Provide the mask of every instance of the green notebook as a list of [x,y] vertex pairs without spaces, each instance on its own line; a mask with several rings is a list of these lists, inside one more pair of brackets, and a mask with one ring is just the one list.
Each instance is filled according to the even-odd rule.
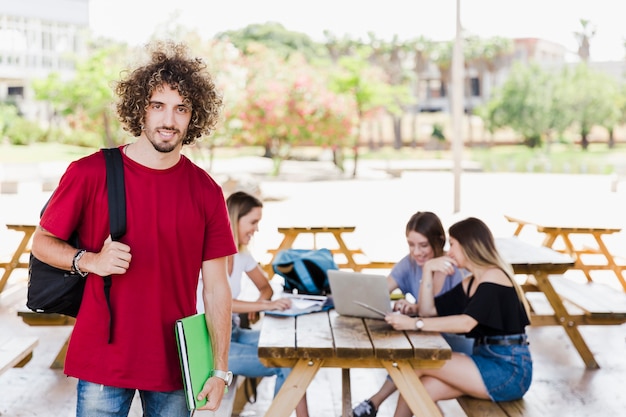
[[206,404],[206,400],[198,401],[197,397],[214,368],[214,361],[212,347],[210,337],[207,328],[205,318],[205,314],[197,314],[176,321],[175,329],[179,355],[188,409],[193,410]]

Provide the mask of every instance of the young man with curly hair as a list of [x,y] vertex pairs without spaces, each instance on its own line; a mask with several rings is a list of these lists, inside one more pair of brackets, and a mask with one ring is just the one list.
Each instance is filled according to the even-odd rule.
[[[152,45],[150,62],[128,73],[117,85],[119,119],[136,140],[120,148],[123,158],[127,207],[127,231],[120,241],[112,241],[109,235],[109,213],[104,155],[99,152],[70,163],[42,218],[33,240],[32,252],[41,260],[54,266],[86,276],[86,289],[67,352],[65,374],[78,379],[76,416],[127,416],[135,393],[139,391],[145,417],[189,417],[184,394],[174,330],[175,320],[195,313],[197,279],[201,270],[204,288],[202,295],[208,328],[212,336],[216,370],[206,382],[199,397],[209,401],[202,409],[215,410],[220,404],[228,374],[228,357],[231,323],[231,293],[227,278],[226,257],[236,252],[221,187],[203,170],[180,153],[183,146],[214,130],[222,107],[222,100],[206,67],[199,59],[189,58],[185,45],[158,42]],[[109,310],[103,288],[103,277],[112,275]],[[74,231],[78,232],[81,246],[74,248],[65,242]]]

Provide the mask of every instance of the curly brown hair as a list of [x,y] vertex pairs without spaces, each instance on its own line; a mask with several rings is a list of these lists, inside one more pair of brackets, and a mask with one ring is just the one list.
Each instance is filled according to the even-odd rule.
[[115,90],[119,100],[116,106],[119,120],[123,123],[125,129],[135,136],[139,136],[145,123],[145,117],[150,98],[155,90],[161,87],[164,83],[177,90],[186,105],[190,105],[192,114],[187,133],[183,141],[184,145],[189,145],[204,134],[208,135],[214,130],[219,118],[223,103],[205,63],[199,58],[189,58],[188,53],[188,47],[184,44],[170,42],[160,41],[147,45],[146,49],[150,52],[151,58],[148,63],[135,69],[124,79],[118,82]]

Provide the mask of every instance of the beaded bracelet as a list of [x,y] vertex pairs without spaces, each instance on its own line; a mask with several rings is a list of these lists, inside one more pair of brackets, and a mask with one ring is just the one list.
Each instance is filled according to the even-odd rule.
[[76,252],[76,253],[73,258],[72,265],[72,272],[79,275],[83,278],[84,278],[89,274],[86,272],[82,272],[78,266],[79,261],[86,252],[86,250],[85,249],[81,249]]

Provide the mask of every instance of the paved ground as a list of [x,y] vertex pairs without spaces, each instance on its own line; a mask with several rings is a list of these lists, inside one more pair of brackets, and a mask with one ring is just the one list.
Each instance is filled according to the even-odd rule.
[[[625,227],[626,191],[611,192],[611,178],[607,176],[512,174],[487,174],[474,171],[462,173],[460,185],[460,212],[454,211],[454,178],[449,170],[421,171],[419,164],[402,167],[406,170],[399,176],[388,175],[387,171],[396,167],[394,162],[364,162],[356,180],[341,174],[328,162],[286,162],[278,178],[268,177],[271,161],[252,157],[216,161],[213,172],[219,180],[235,179],[251,190],[258,186],[265,201],[264,217],[250,250],[261,260],[267,259],[266,250],[277,245],[281,237],[275,230],[278,225],[356,225],[354,236],[346,236],[347,243],[363,249],[372,260],[398,260],[406,251],[404,228],[406,220],[417,210],[430,210],[440,214],[445,226],[469,215],[480,217],[489,224],[495,235],[510,235],[515,228],[502,217],[506,213],[555,212],[578,216],[582,219],[604,219]],[[624,354],[625,326],[595,326],[581,330],[602,367],[599,371],[586,371],[570,342],[559,328],[530,328],[531,347],[536,358],[536,371],[532,389],[543,396],[550,415],[591,416],[602,415],[613,416],[622,415],[626,405],[623,393],[626,358]],[[12,369],[0,376],[0,416],[73,416],[74,381],[47,367],[70,330],[66,328],[27,327],[15,317],[15,308],[23,303],[25,271],[17,271],[10,281],[10,286],[0,297],[0,337],[9,334],[35,334],[41,339],[33,360],[24,369]],[[19,185],[17,194],[0,194],[0,223],[36,222],[40,208],[49,196],[37,181],[28,181]],[[308,394],[312,417],[338,416],[340,407],[340,376],[334,370],[324,370],[314,382]],[[384,379],[384,373],[356,369],[353,373],[353,399],[356,403],[371,394]],[[271,399],[271,379],[261,384],[257,403],[246,408],[246,415],[262,415]],[[9,254],[16,237],[0,228],[0,257]],[[608,243],[615,252],[626,254],[625,237],[621,234]],[[379,417],[392,416],[394,399],[390,399],[381,410]],[[454,404],[444,404],[448,417],[463,415]],[[527,232],[524,239],[540,242],[540,235]],[[611,285],[616,285],[608,274],[597,277]],[[135,408],[133,416],[141,415]]]

